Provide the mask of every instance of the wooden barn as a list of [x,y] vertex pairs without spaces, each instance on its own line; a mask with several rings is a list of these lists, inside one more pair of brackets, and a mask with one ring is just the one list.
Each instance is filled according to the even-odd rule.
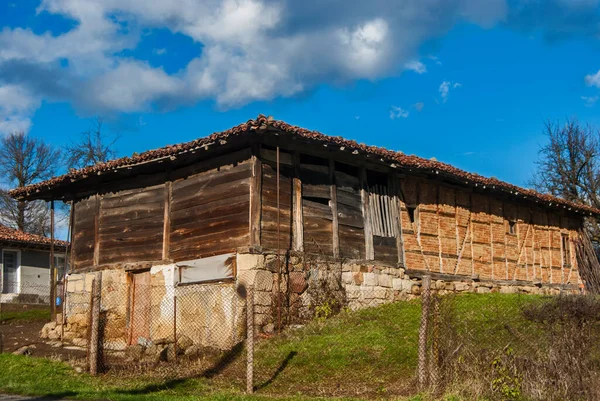
[[[217,288],[219,294],[186,307],[194,309],[211,304],[211,316],[236,331],[239,317],[227,313],[235,299],[237,284],[252,285],[255,291],[257,324],[268,332],[277,318],[272,310],[285,308],[287,320],[291,311],[300,314],[312,305],[311,286],[328,280],[340,289],[352,309],[419,295],[422,274],[431,274],[437,289],[445,291],[499,292],[579,292],[585,283],[579,268],[583,218],[600,214],[598,210],[460,170],[449,165],[307,130],[262,115],[234,128],[189,142],[146,152],[86,168],[11,192],[16,199],[72,202],[72,267],[67,294],[74,296],[90,290],[90,277],[102,270],[104,288],[124,294],[102,307],[114,315],[110,338],[125,345],[141,340],[151,341],[168,333],[159,316],[145,318],[144,329],[132,328],[140,309],[157,287],[162,288],[159,298]],[[80,329],[86,324],[78,307],[70,312],[67,297],[67,320]],[[192,316],[176,315],[181,326]],[[205,343],[215,341],[207,337],[194,340]]]

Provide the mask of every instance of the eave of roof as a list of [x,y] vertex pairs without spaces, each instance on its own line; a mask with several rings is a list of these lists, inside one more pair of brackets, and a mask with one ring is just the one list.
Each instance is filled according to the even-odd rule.
[[125,157],[77,170],[72,170],[68,173],[42,182],[15,189],[9,192],[12,197],[23,200],[37,199],[41,194],[71,183],[84,180],[88,177],[152,162],[175,157],[180,154],[216,144],[225,144],[231,137],[243,135],[252,131],[277,130],[312,141],[320,142],[328,146],[338,146],[337,150],[377,157],[379,162],[387,164],[394,168],[413,170],[451,177],[467,185],[509,193],[510,195],[544,203],[548,207],[561,207],[570,211],[600,216],[600,210],[529,189],[522,188],[495,178],[489,178],[462,170],[448,164],[378,147],[367,145],[340,137],[334,137],[279,121],[260,114],[256,119],[251,120],[227,130],[188,142],[147,151],[130,157]]
[[[2,225],[0,223],[0,243],[9,244],[31,246],[49,248],[53,241],[49,238],[44,236],[28,233]],[[66,249],[69,244],[68,242],[54,239],[54,244],[55,246],[61,249]]]

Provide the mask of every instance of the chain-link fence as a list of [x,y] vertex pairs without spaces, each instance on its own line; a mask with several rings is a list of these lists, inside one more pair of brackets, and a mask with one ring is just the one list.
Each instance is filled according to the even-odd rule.
[[563,400],[600,399],[600,299],[583,295],[536,296],[513,294],[442,294],[427,278],[423,284],[418,374],[418,381],[421,389],[438,395],[449,392],[462,394],[467,397],[506,400],[530,399],[535,400]]

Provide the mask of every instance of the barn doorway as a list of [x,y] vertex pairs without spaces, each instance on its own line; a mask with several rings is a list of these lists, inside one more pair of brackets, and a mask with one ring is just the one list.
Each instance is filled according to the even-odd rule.
[[151,275],[149,270],[143,272],[135,273],[131,273],[130,302],[130,326],[129,345],[139,344],[146,345],[150,340],[151,304]]

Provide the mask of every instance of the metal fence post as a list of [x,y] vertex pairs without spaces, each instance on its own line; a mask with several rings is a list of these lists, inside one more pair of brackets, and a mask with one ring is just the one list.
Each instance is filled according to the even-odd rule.
[[428,323],[430,300],[430,296],[431,276],[425,275],[422,279],[422,309],[419,333],[418,348],[418,385],[421,390],[425,387],[427,378],[426,370],[427,368],[427,339]]
[[102,272],[99,272],[93,281],[92,294],[92,314],[91,331],[89,348],[90,356],[89,358],[90,362],[90,374],[95,376],[98,372],[99,358],[99,347],[100,349],[99,339],[101,299],[102,277]]
[[253,393],[254,389],[254,382],[253,378],[254,374],[253,368],[254,346],[254,294],[253,287],[249,286],[247,290],[247,295],[246,299],[247,307],[247,379],[247,386],[246,390],[249,394]]

